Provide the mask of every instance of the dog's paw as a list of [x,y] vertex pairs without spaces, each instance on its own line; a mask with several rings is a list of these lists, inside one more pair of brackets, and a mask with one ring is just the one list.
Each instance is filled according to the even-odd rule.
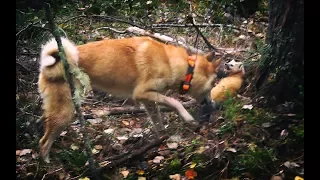
[[45,156],[47,157],[43,157],[45,158],[43,159],[45,163],[49,164],[50,163],[50,159],[49,156]]

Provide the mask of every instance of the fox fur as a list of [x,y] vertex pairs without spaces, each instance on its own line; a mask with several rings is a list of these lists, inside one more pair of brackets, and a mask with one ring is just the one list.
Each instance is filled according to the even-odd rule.
[[214,103],[219,104],[227,99],[228,92],[230,96],[234,95],[240,89],[243,83],[245,74],[245,70],[242,62],[237,62],[233,60],[225,64],[225,68],[228,73],[227,77],[222,78],[217,84],[215,87],[213,87],[210,93],[211,97],[211,99]]
[[[62,38],[63,47],[66,54],[67,61],[71,68],[77,67],[80,68],[89,76],[92,88],[111,93],[116,96],[130,98],[135,101],[140,102],[145,106],[147,113],[152,120],[155,131],[164,129],[163,124],[156,104],[168,106],[176,110],[182,119],[193,126],[197,126],[198,122],[190,115],[180,102],[170,97],[165,96],[164,93],[169,89],[178,90],[181,82],[185,79],[188,66],[187,58],[190,56],[196,60],[193,78],[191,82],[192,86],[188,93],[200,102],[207,96],[208,97],[217,76],[216,72],[222,60],[214,60],[214,53],[207,53],[206,55],[196,54],[188,54],[187,50],[181,47],[162,43],[155,40],[149,37],[132,37],[130,38],[103,40],[76,46],[69,39]],[[42,46],[40,61],[39,91],[43,100],[43,115],[45,122],[45,133],[39,142],[41,156],[48,162],[50,149],[54,141],[68,124],[74,121],[74,108],[68,82],[64,79],[65,71],[58,55],[58,49],[56,41],[53,39]]]

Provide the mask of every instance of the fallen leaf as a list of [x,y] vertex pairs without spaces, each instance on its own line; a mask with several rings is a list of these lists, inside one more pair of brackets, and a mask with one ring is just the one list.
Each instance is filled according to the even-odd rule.
[[97,124],[102,122],[102,119],[100,118],[96,118],[98,119],[87,119],[87,121],[88,121],[92,124]]
[[272,176],[270,180],[282,180],[284,179],[280,176]]
[[122,171],[121,173],[125,179],[128,175],[129,173],[129,171],[128,170],[124,170],[126,171]]
[[138,180],[146,180],[146,177],[138,177]]
[[167,143],[168,148],[171,149],[177,149],[178,145],[178,143],[174,142],[172,143]]
[[94,148],[98,150],[101,150],[103,147],[100,145],[95,145]]
[[245,105],[241,108],[244,109],[252,110],[253,106],[254,105],[249,104],[251,105]]
[[119,151],[122,150],[123,146],[121,144],[117,143],[116,142],[113,146],[112,144],[112,149]]
[[241,35],[237,38],[242,39],[244,39],[242,40],[246,39],[246,36],[245,35]]
[[234,153],[237,152],[235,148],[227,148],[226,151],[229,151]]
[[83,177],[85,178],[79,178],[79,180],[91,180],[87,177]]
[[67,134],[67,131],[64,131],[59,135],[63,137],[64,136]]
[[141,128],[135,128],[130,132],[129,136],[136,137],[143,137],[143,129]]
[[305,179],[299,176],[296,176],[294,180],[303,180]]
[[173,175],[169,175],[169,178],[172,180],[181,180],[181,175],[179,174],[175,174]]
[[128,121],[124,120],[122,122],[125,126],[129,126],[130,124]]
[[193,162],[192,164],[191,162],[190,168],[193,169],[196,165],[197,164]]
[[179,135],[174,135],[172,136],[166,141],[171,142],[175,142],[179,143],[181,140],[181,136]]
[[162,160],[165,158],[162,156],[157,156],[153,159],[153,163],[159,164],[161,161]]
[[70,147],[72,150],[78,150],[80,148],[74,144],[71,144]]
[[297,167],[300,167],[300,165],[296,164],[298,163],[286,161],[284,164],[284,166],[285,166],[290,169]]
[[280,134],[280,138],[283,139],[287,137],[288,136],[288,132],[285,128],[284,130],[282,130]]
[[195,169],[190,169],[186,171],[185,174],[185,175],[188,179],[189,180],[193,179],[197,176],[197,172],[195,171],[193,170]]
[[204,146],[200,146],[198,150],[194,151],[196,152],[194,153],[201,154],[205,151],[206,148]]
[[100,151],[94,148],[93,150],[92,148],[92,153],[94,154],[98,154]]
[[120,137],[116,137],[120,142],[122,145],[127,139],[128,141],[128,137],[124,136],[118,136]]
[[143,175],[144,174],[144,170],[138,170],[135,172],[139,175]]
[[263,123],[262,126],[262,127],[267,128],[272,126],[272,124],[268,122],[267,123]]
[[38,155],[37,153],[32,153],[32,158],[35,159],[39,156]]
[[22,151],[21,149],[19,156],[23,156],[27,154],[30,154],[32,150],[33,149],[23,149]]
[[115,130],[116,129],[107,129],[103,131],[105,132],[103,133],[109,134],[113,134]]
[[165,156],[169,155],[171,151],[164,146],[165,145],[160,145],[158,149],[158,154],[159,154],[163,156]]

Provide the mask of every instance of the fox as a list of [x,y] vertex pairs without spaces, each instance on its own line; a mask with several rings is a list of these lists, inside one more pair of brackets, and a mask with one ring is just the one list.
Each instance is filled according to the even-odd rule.
[[227,99],[228,95],[232,96],[235,95],[242,86],[243,82],[244,82],[245,70],[242,62],[236,62],[235,60],[231,60],[230,62],[224,64],[224,67],[226,75],[219,81],[215,81],[218,83],[211,89],[210,93],[211,101],[215,109],[217,109],[219,105]]
[[[221,63],[221,59],[216,59],[214,51],[203,53],[194,53],[183,47],[164,43],[147,36],[136,36],[119,39],[106,39],[90,42],[80,45],[76,45],[70,40],[64,37],[61,37],[62,46],[66,56],[66,59],[71,68],[79,68],[88,75],[92,89],[95,89],[121,97],[129,98],[144,105],[147,114],[153,125],[153,131],[158,132],[165,131],[158,107],[160,105],[167,106],[175,110],[184,122],[188,125],[195,127],[200,124],[183,106],[179,101],[171,97],[164,95],[167,90],[179,91],[180,93],[189,95],[200,102],[210,98],[210,91],[214,84],[217,77],[217,72]],[[42,103],[44,126],[44,134],[39,141],[40,155],[47,163],[51,163],[49,156],[52,145],[55,140],[67,126],[75,120],[75,108],[72,101],[71,91],[68,83],[65,78],[66,73],[63,66],[59,52],[56,40],[52,38],[41,46],[38,87],[42,99]],[[74,79],[75,84],[78,88],[80,83]]]

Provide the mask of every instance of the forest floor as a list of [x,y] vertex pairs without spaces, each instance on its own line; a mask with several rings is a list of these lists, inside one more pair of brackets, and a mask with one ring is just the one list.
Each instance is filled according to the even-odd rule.
[[[235,179],[293,179],[297,176],[304,177],[304,136],[303,125],[304,117],[290,111],[290,102],[279,106],[276,111],[271,111],[258,105],[252,100],[255,94],[252,82],[263,51],[267,22],[260,22],[261,16],[257,15],[247,19],[241,18],[232,24],[238,28],[231,28],[226,26],[201,28],[202,32],[213,46],[224,49],[228,52],[227,60],[235,59],[244,63],[246,70],[245,81],[237,96],[231,97],[223,103],[222,109],[213,112],[209,122],[203,123],[199,131],[195,132],[183,126],[182,121],[175,111],[164,109],[161,114],[166,126],[166,140],[158,142],[152,133],[150,121],[140,104],[133,104],[130,100],[118,98],[111,94],[95,91],[90,95],[82,105],[82,111],[87,123],[86,130],[91,141],[93,157],[101,167],[101,173],[104,179],[176,179]],[[88,167],[79,121],[72,123],[53,144],[50,156],[51,160],[50,164],[46,164],[39,158],[38,142],[43,134],[43,122],[38,122],[42,112],[41,107],[41,101],[37,89],[37,85],[39,57],[39,45],[47,39],[48,33],[41,29],[43,21],[37,21],[38,17],[32,20],[41,28],[29,28],[20,34],[17,40],[17,53],[16,57],[17,73],[17,88],[16,97],[17,103],[16,124],[16,173],[17,179],[83,179],[88,176]],[[133,34],[115,32],[111,30],[100,29],[103,27],[111,27],[122,31],[130,25],[117,21],[111,22],[104,19],[97,19],[93,17],[80,17],[79,12],[71,17],[79,17],[70,20],[70,16],[57,16],[58,25],[65,31],[70,39],[80,44],[105,38],[116,38],[134,36]],[[153,31],[175,38],[183,37],[187,45],[194,46],[197,33],[193,27],[172,27],[153,28]],[[182,96],[174,93],[170,95],[187,105],[187,110],[197,118],[199,105],[193,102],[192,97]],[[179,15],[170,17],[156,17],[161,20],[153,24],[178,24]],[[115,161],[114,159],[126,159],[112,168],[107,168],[109,162]],[[200,36],[198,49],[206,50],[206,45]],[[201,17],[197,17],[197,23],[204,22]],[[132,153],[136,155],[132,158],[126,157]],[[24,38],[22,33],[29,33]],[[144,150],[148,145],[153,146]]]

